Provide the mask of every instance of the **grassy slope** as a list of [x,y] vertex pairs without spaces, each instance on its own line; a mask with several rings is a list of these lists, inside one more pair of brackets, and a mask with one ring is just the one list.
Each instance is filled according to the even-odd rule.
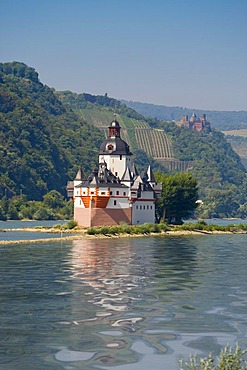
[[[154,158],[158,157],[169,158],[173,157],[173,150],[171,140],[167,134],[162,131],[152,129],[145,120],[141,120],[118,114],[117,119],[122,129],[121,131],[121,135],[124,140],[130,144],[131,150],[135,151],[140,149],[145,151],[149,155]],[[107,128],[112,120],[114,119],[114,111],[109,108],[104,108],[96,106],[95,107],[80,109],[78,112],[81,117],[87,122],[92,124],[104,131],[106,137],[107,135]]]

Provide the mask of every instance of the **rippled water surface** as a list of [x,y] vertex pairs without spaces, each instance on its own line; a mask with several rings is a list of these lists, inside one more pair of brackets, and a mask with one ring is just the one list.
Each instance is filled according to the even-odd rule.
[[25,228],[33,228],[41,226],[52,227],[58,224],[64,224],[68,221],[61,220],[57,220],[47,221],[41,220],[43,221],[0,221],[0,242],[6,241],[31,240],[39,239],[54,238],[60,238],[67,235],[63,230],[63,233],[50,233],[43,231],[44,232],[30,231],[25,231]]
[[191,354],[196,353],[204,355],[211,351],[218,353],[221,346],[238,342],[242,348],[247,348],[247,281],[246,277],[247,255],[246,235],[202,235],[181,237],[169,236],[92,240],[61,241],[50,243],[25,244],[19,245],[0,245],[0,368],[5,370],[28,369],[71,369],[170,370],[179,370],[178,360],[182,357],[187,358]]

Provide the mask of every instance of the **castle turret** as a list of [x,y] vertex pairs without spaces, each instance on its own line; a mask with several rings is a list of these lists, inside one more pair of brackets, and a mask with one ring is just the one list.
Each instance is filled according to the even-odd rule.
[[115,119],[111,123],[109,127],[108,126],[109,132],[108,138],[102,143],[100,147],[99,158],[99,163],[105,161],[108,169],[117,177],[122,178],[123,174],[124,174],[127,167],[132,168],[132,154],[130,151],[129,146],[125,141],[121,139],[121,135],[120,134],[121,128],[117,120]]

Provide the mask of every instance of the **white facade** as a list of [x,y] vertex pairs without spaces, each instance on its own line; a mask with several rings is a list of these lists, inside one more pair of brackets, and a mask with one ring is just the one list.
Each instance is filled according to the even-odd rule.
[[127,155],[120,154],[108,153],[110,154],[99,155],[99,162],[100,164],[103,160],[105,162],[107,167],[113,174],[115,176],[121,179],[127,167],[131,168],[133,164],[133,162],[131,156]]
[[135,225],[146,223],[155,223],[155,205],[154,200],[150,200],[150,201],[140,199],[133,203],[132,208],[132,224]]
[[109,127],[109,137],[101,144],[99,153],[98,166],[86,180],[80,168],[73,183],[69,182],[67,187],[69,196],[74,199],[74,219],[82,226],[93,226],[114,225],[123,222],[135,225],[147,223],[155,223],[155,199],[160,196],[161,190],[161,184],[156,184],[150,166],[146,172],[143,172],[139,175],[133,163],[132,156],[128,145],[120,136],[120,127],[118,122],[114,120]]

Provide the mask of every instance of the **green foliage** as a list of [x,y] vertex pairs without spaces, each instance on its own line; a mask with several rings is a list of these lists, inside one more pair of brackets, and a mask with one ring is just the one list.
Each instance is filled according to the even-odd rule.
[[0,220],[5,220],[9,219],[14,220],[22,219],[39,220],[67,219],[71,219],[73,216],[73,201],[65,201],[62,195],[56,191],[53,190],[44,196],[44,201],[29,201],[26,196],[15,196],[9,199],[3,197],[0,201]]
[[177,231],[181,230],[196,231],[202,231],[211,232],[215,231],[230,232],[234,233],[235,232],[245,232],[247,229],[247,224],[230,224],[226,225],[208,224],[204,221],[199,221],[197,222],[187,222],[182,225],[177,225],[171,230]]
[[69,230],[73,229],[78,226],[78,223],[76,221],[72,220],[71,220],[65,225],[63,225],[64,230],[65,229],[69,229]]
[[51,208],[58,208],[62,206],[64,201],[64,199],[62,195],[57,191],[55,190],[51,190],[49,193],[45,194],[43,198],[44,202],[45,205]]
[[31,200],[41,200],[44,194],[53,189],[65,195],[65,187],[68,179],[75,175],[79,165],[84,163],[84,170],[89,172],[97,160],[98,148],[103,137],[100,131],[78,118],[78,116],[70,110],[65,108],[61,102],[55,95],[53,90],[39,82],[37,72],[22,63],[14,62],[12,63],[0,63],[1,80],[0,87],[0,160],[1,164],[0,175],[0,199],[5,193],[9,197],[23,193]]
[[202,199],[204,204],[198,208],[198,216],[202,216],[206,218],[215,217],[247,217],[244,206],[247,202],[247,178],[245,170],[238,155],[234,152],[222,133],[214,130],[208,135],[194,133],[186,128],[180,128],[174,124],[166,124],[165,129],[173,139],[173,148],[177,158],[188,161],[193,161],[193,166],[191,172],[198,182],[199,188],[199,198]]
[[111,226],[95,227],[91,227],[87,229],[87,234],[92,235],[116,235],[120,234],[139,235],[147,235],[153,233],[159,233],[164,232],[170,230],[170,228],[164,223],[156,224],[148,223],[140,225],[132,225],[132,226],[125,223],[120,223],[120,225]]
[[191,173],[179,173],[172,175],[165,174],[160,172],[155,173],[155,178],[157,182],[162,183],[162,197],[158,200],[156,209],[157,213],[157,218],[159,221],[162,219],[166,220],[168,223],[181,224],[183,219],[189,218],[197,206],[196,200],[198,199],[198,187],[196,179],[192,177]]
[[235,350],[227,346],[223,348],[220,354],[218,361],[213,358],[212,354],[210,354],[204,358],[198,359],[197,355],[191,356],[188,362],[184,361],[185,360],[180,360],[180,370],[247,370],[247,362],[245,358],[247,351],[241,349],[237,344]]
[[86,230],[87,235],[105,235],[107,236],[123,234],[136,235],[146,235],[165,232],[170,231],[200,231],[211,232],[215,231],[226,232],[243,232],[247,231],[247,224],[232,224],[224,226],[212,224],[208,224],[204,221],[200,221],[196,222],[188,222],[181,225],[170,227],[165,222],[161,222],[157,224],[148,223],[140,225],[127,225],[126,223],[122,223],[119,225],[109,226],[95,227],[91,227]]
[[81,109],[90,108],[93,106],[104,107],[110,108],[114,113],[125,115],[128,117],[136,119],[143,119],[144,117],[131,108],[127,107],[127,105],[123,104],[119,101],[113,98],[109,98],[106,93],[104,96],[99,95],[97,96],[85,93],[81,94],[72,93],[71,91],[61,91],[55,93],[63,103],[70,107],[72,106],[76,111],[80,111]]

